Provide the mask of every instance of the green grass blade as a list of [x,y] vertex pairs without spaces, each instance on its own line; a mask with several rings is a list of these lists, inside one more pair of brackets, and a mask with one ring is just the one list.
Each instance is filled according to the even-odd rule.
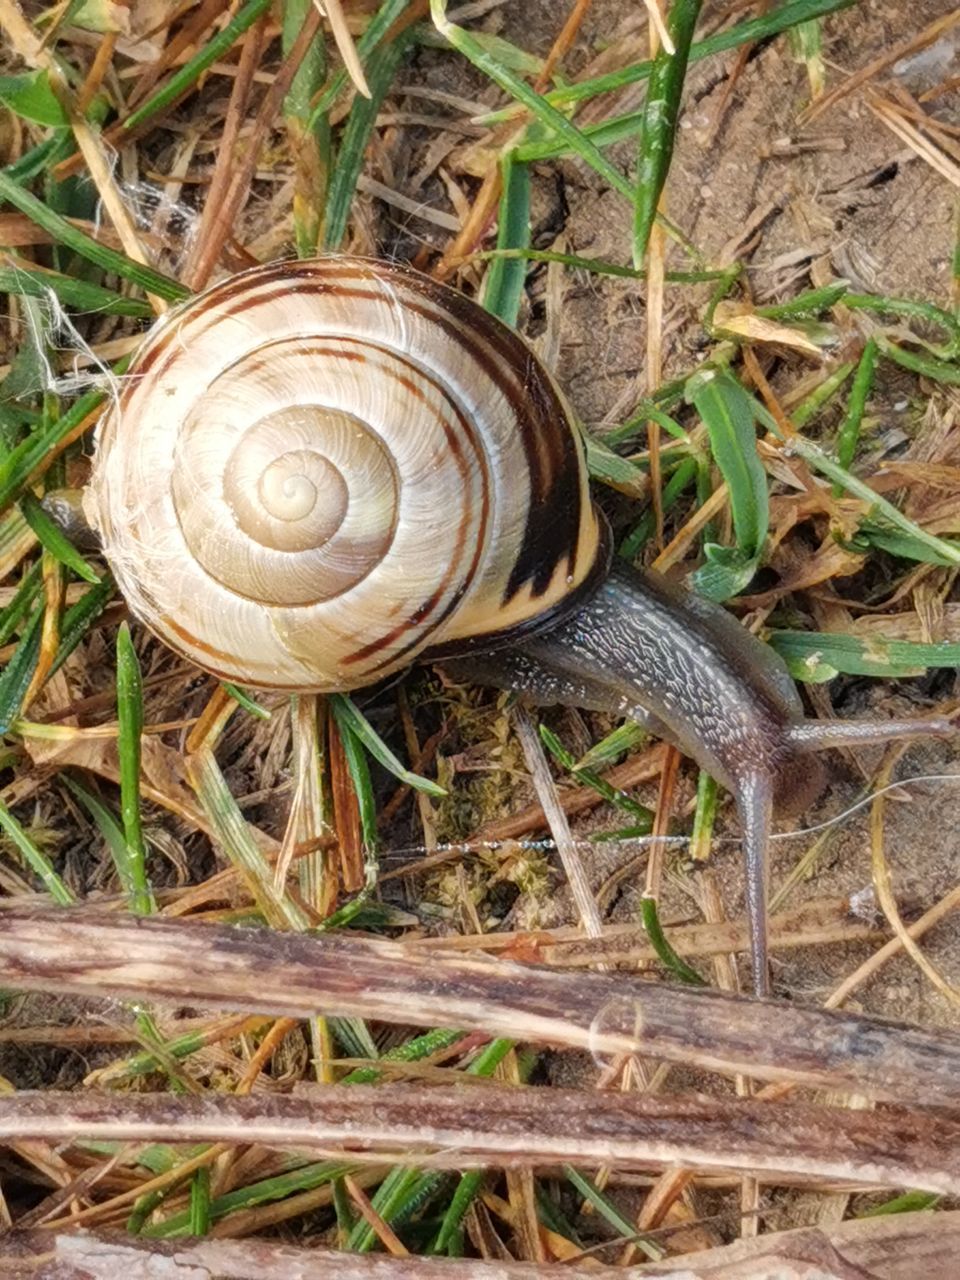
[[91,791],[67,772],[60,775],[63,784],[88,812],[99,830],[113,861],[123,892],[132,903],[135,893],[135,887],[131,871],[124,832],[110,809]]
[[636,1228],[596,1186],[592,1181],[569,1166],[564,1166],[564,1174],[574,1187],[615,1230],[624,1240],[633,1242],[651,1260],[658,1261],[665,1256],[665,1251],[644,1237],[637,1234]]
[[[831,14],[855,4],[857,0],[795,0],[760,17],[748,20],[696,43],[691,47],[689,61],[696,62],[718,53],[776,36],[802,22]],[[617,91],[629,85],[649,78],[653,65],[652,61],[644,61],[616,71],[555,90],[546,95],[546,101],[553,106],[560,107],[587,100],[604,93]],[[493,124],[516,115],[516,108],[508,108],[483,116],[482,123]]]
[[355,1058],[365,1058],[377,1060],[379,1056],[377,1048],[365,1021],[360,1018],[340,1016],[330,1018],[329,1022],[337,1039],[348,1056]]
[[[356,1166],[348,1163],[312,1162],[299,1168],[241,1187],[217,1197],[211,1202],[210,1211],[211,1221],[218,1220],[230,1213],[246,1210],[316,1188],[354,1171]],[[414,1061],[430,1055],[462,1038],[463,1033],[458,1031],[434,1031],[413,1039],[383,1055],[383,1061]],[[188,1214],[181,1213],[160,1224],[148,1227],[143,1234],[162,1238],[186,1234],[188,1229]],[[195,1032],[165,1045],[170,1056],[181,1058],[203,1047],[203,1042]],[[145,1052],[130,1060],[119,1079],[128,1079],[156,1069],[157,1060]],[[343,1083],[369,1083],[383,1075],[376,1067],[357,1069],[344,1079]]]
[[0,801],[0,826],[21,854],[25,862],[38,877],[57,904],[63,906],[73,905],[75,897],[54,869],[48,858],[39,848],[6,806]]
[[484,1170],[473,1170],[462,1175],[446,1210],[436,1238],[430,1250],[433,1255],[452,1255],[452,1250],[459,1237],[462,1221],[482,1187],[486,1174]]
[[121,809],[129,880],[132,890],[132,909],[139,914],[150,914],[156,909],[146,872],[146,853],[142,828],[140,782],[141,756],[141,741],[143,724],[142,680],[140,666],[131,637],[128,624],[124,622],[118,630],[116,664],[118,729],[118,748],[121,795]]
[[[434,1194],[444,1175],[432,1172],[422,1173],[415,1168],[399,1167],[392,1170],[373,1198],[373,1206],[389,1224],[398,1225],[409,1219]],[[490,1041],[466,1069],[465,1074],[488,1078],[514,1046],[512,1041],[503,1038]],[[375,1235],[365,1222],[358,1222],[346,1247],[366,1251],[375,1244]]]
[[[325,34],[322,28],[315,35],[294,77],[284,102],[284,114],[295,166],[293,201],[294,230],[298,257],[311,257],[317,252],[331,162],[331,133],[326,111],[313,114],[312,102],[323,86],[327,71]],[[313,4],[313,0],[284,0],[282,7],[282,34],[284,55],[288,54]]]
[[62,159],[72,153],[74,146],[72,134],[66,130],[58,130],[54,135],[26,151],[14,162],[2,168],[0,172],[19,184],[27,183],[35,177],[48,172]]
[[10,660],[0,674],[0,734],[6,734],[20,715],[24,698],[28,691],[39,656],[42,624],[44,615],[44,606],[41,602],[30,620]]
[[7,644],[34,602],[42,586],[42,569],[38,559],[25,573],[10,602],[0,613],[0,645]]
[[[408,7],[410,0],[386,0],[372,17],[363,33],[356,42],[356,51],[367,76],[369,88],[369,71],[365,64],[365,60]],[[345,68],[339,68],[313,105],[307,127],[312,127],[319,117],[327,113],[347,84],[349,77]]]
[[[607,147],[634,137],[642,132],[646,116],[643,110],[613,117],[598,123],[585,123],[579,126],[583,135],[599,148]],[[516,159],[525,163],[539,162],[564,156],[568,150],[567,143],[552,137],[522,142],[515,150]]]
[[[530,214],[531,183],[528,165],[517,163],[512,153],[506,152],[501,160],[502,190],[499,206],[497,248],[501,250],[523,250],[528,247],[531,233]],[[526,279],[526,263],[522,257],[501,257],[493,258],[484,282],[483,304],[486,309],[512,327],[516,327]]]
[[799,431],[816,417],[824,407],[840,389],[857,366],[854,361],[847,361],[837,366],[809,395],[805,397],[791,414],[791,420],[794,427]]
[[272,713],[253,699],[247,692],[230,682],[226,681],[221,683],[225,690],[243,709],[256,718],[263,720],[270,720]]
[[[697,458],[689,457],[683,460],[670,475],[662,492],[662,506],[664,514],[669,513],[683,495],[699,476],[700,464]],[[629,562],[636,559],[655,531],[655,517],[650,509],[644,511],[634,528],[623,540],[618,548],[618,554]]]
[[[448,1047],[463,1038],[463,1032],[455,1030],[436,1029],[414,1038],[380,1056],[379,1062],[411,1062],[430,1056]],[[381,1066],[357,1067],[345,1077],[341,1083],[373,1083],[383,1078],[385,1073]]]
[[[354,727],[354,721],[335,698],[343,698],[347,702],[346,695],[330,695],[331,708],[341,739],[348,771],[358,803],[363,840],[368,858],[375,855],[378,846],[377,809],[364,741]],[[368,726],[370,733],[376,736],[373,730]],[[350,708],[356,709],[350,701]]]
[[822,94],[825,74],[822,51],[820,23],[816,21],[806,21],[791,29],[790,34],[791,47],[797,60],[805,65],[812,97],[816,98]]
[[753,400],[731,374],[710,372],[694,375],[688,384],[687,397],[696,409],[707,429],[713,456],[728,486],[736,541],[735,548],[721,547],[712,543],[705,545],[706,562],[693,576],[693,584],[700,593],[712,599],[723,600],[743,589],[755,573],[767,534],[769,511],[766,475],[758,456],[755,425],[757,416]]
[[697,796],[690,842],[690,856],[696,861],[705,860],[708,856],[716,814],[719,788],[715,780],[704,770],[699,770]]
[[[290,1196],[315,1189],[356,1170],[357,1166],[351,1163],[326,1161],[312,1163],[299,1169],[273,1176],[216,1197],[211,1202],[209,1211],[211,1221],[218,1221],[229,1214],[246,1210],[285,1199]],[[175,1238],[189,1233],[190,1214],[186,1211],[173,1215],[163,1222],[144,1226],[142,1233],[145,1237],[160,1239]]]
[[[100,407],[106,398],[106,393],[99,389],[93,389],[79,397],[69,410],[53,421],[40,427],[13,449],[0,465],[0,513],[4,512],[25,487],[41,474],[64,440]],[[125,360],[113,367],[113,373],[118,376],[126,371],[129,361]]]
[[188,774],[202,808],[212,827],[216,841],[229,860],[243,875],[266,918],[273,927],[304,931],[310,927],[310,919],[300,906],[286,895],[278,892],[274,884],[273,870],[254,838],[211,752],[205,749],[187,757]]
[[210,1172],[209,1167],[203,1167],[192,1173],[190,1185],[189,1233],[190,1237],[202,1237],[209,1234],[211,1222],[211,1195]]
[[[871,518],[906,536],[904,544],[924,549],[930,563],[960,565],[960,543],[950,541],[927,532],[901,512],[864,482],[830,458],[817,445],[796,435],[790,439],[787,450],[800,456],[816,470],[837,484],[845,491],[869,503]],[[765,423],[775,429],[771,420]],[[913,558],[924,558],[916,554]]]
[[[837,462],[845,469],[849,469],[854,459],[859,439],[861,425],[867,401],[873,386],[878,351],[876,342],[871,338],[865,344],[852,385],[846,414],[838,432],[836,444]],[[833,486],[833,497],[839,497],[843,490],[836,481]]]
[[100,578],[89,565],[43,508],[40,503],[32,493],[25,493],[21,499],[19,505],[24,518],[45,550],[82,580],[92,584],[100,583]]
[[856,1214],[855,1218],[860,1219],[909,1212],[915,1212],[933,1209],[943,1197],[937,1193],[917,1191],[909,1191]]
[[657,955],[663,965],[684,983],[691,985],[703,986],[707,985],[702,976],[677,953],[667,939],[660,922],[656,899],[645,894],[641,901],[641,912],[644,928]]
[[618,454],[602,440],[581,428],[580,434],[583,442],[588,472],[593,479],[634,498],[643,498],[647,487],[647,475],[637,464]]
[[942,361],[930,356],[925,356],[912,352],[882,336],[878,335],[876,339],[880,353],[889,360],[910,371],[948,385],[960,385],[960,364]]
[[[690,377],[680,377],[663,384],[655,393],[639,402],[634,411],[622,425],[605,434],[605,440],[611,447],[631,441],[645,428],[647,420],[657,414],[665,415],[657,420],[670,434],[682,439],[687,439],[687,433],[674,421],[665,416],[669,411],[674,410],[683,403],[685,389]],[[698,372],[725,366],[712,359],[699,366]],[[732,352],[732,347],[722,346],[723,353]]]
[[947,311],[932,304],[916,300],[845,292],[842,298],[843,304],[854,310],[864,310],[879,315],[892,314],[934,325],[942,329],[946,336],[946,342],[937,345],[924,343],[933,355],[942,360],[954,360],[960,353],[960,320]]
[[597,771],[614,764],[619,758],[647,740],[650,735],[647,729],[635,721],[628,720],[591,747],[580,760],[575,762],[574,768]]
[[16,115],[33,123],[55,128],[64,128],[69,126],[71,120],[50,84],[49,73],[44,69],[31,72],[0,76],[0,102]]
[[[110,1083],[115,1084],[125,1082],[161,1069],[164,1059],[180,1061],[208,1047],[209,1041],[202,1031],[191,1031],[171,1040],[163,1040],[160,1046],[162,1052],[154,1053],[146,1050],[118,1063],[111,1064],[108,1070]],[[69,775],[61,775],[64,782],[79,796],[90,796]],[[122,843],[124,837],[118,823],[109,815],[117,838]]]
[[[524,77],[538,77],[543,70],[544,60],[513,42],[492,32],[476,27],[469,32],[471,39],[501,66]],[[427,48],[446,49],[446,40],[436,28],[424,27],[418,33],[419,42]]]
[[887,679],[923,675],[928,669],[960,666],[960,644],[944,642],[922,643],[871,637],[867,639],[844,633],[777,630],[771,633],[768,639],[773,648],[783,657],[795,678],[808,683],[822,683],[840,674],[871,676]]
[[[952,560],[913,535],[891,527],[883,519],[869,515],[860,521],[854,541],[854,545],[865,543],[903,559],[946,566],[953,564]],[[960,542],[953,540],[951,545],[960,548]]]
[[[44,609],[42,604],[26,628],[14,654],[0,676],[0,734],[8,732],[13,722],[20,717],[23,699],[27,692],[38,660]],[[74,650],[108,602],[114,591],[112,579],[108,576],[87,592],[65,612],[61,621],[59,647],[51,667],[51,676],[59,669]]]
[[[394,1223],[412,1198],[418,1202],[417,1191],[422,1188],[424,1176],[416,1167],[396,1166],[389,1171],[372,1198],[372,1206],[387,1223]],[[346,1242],[346,1252],[368,1253],[377,1242],[377,1235],[365,1219],[359,1219]],[[425,1175],[431,1182],[430,1191],[443,1178],[442,1172]]]
[[402,782],[433,797],[440,798],[448,793],[436,783],[422,777],[407,769],[382,740],[350,698],[343,694],[330,694],[329,700],[338,724],[341,728],[345,726],[355,735],[370,754],[385,768]]
[[412,31],[406,30],[394,41],[377,49],[369,59],[365,71],[371,98],[355,96],[341,139],[330,181],[323,232],[323,244],[326,251],[338,250],[345,234],[350,210],[369,140],[384,98],[395,77],[398,68],[412,40]]
[[548,99],[535,92],[526,82],[499,62],[467,30],[452,23],[446,18],[446,0],[430,0],[431,13],[435,26],[451,45],[467,57],[469,61],[564,141],[569,149],[603,177],[608,184],[629,199],[633,199],[633,185],[606,158],[593,142],[575,125],[553,106]]
[[136,127],[160,112],[187,92],[206,70],[229,50],[232,46],[270,7],[271,0],[248,0],[222,29],[205,44],[162,86],[123,121],[123,127],[128,130]]
[[104,609],[114,593],[115,586],[110,576],[105,576],[66,611],[61,622],[60,635],[60,646],[51,668],[51,675],[58,671],[86,634],[90,627]]
[[5,174],[0,171],[0,199],[5,200],[53,237],[56,243],[64,246],[102,268],[132,282],[148,292],[168,301],[177,301],[189,296],[189,289],[165,275],[134,261],[123,254],[100,243],[77,228]]
[[645,834],[652,829],[654,817],[652,811],[613,786],[590,768],[577,763],[575,759],[562,745],[554,733],[547,726],[540,724],[540,737],[548,750],[563,768],[570,772],[578,782],[591,788],[604,798],[608,803],[621,810],[630,814],[636,821],[635,825]]
[[639,267],[645,258],[650,235],[671,162],[683,88],[694,31],[703,0],[673,0],[665,23],[676,49],[672,55],[662,47],[654,58],[642,118],[634,214],[633,263]]
[[59,303],[78,311],[144,318],[152,317],[153,311],[147,302],[128,298],[93,283],[61,274],[8,256],[5,264],[0,264],[0,293],[49,299],[52,295]]
[[811,318],[817,317],[843,299],[849,287],[849,282],[841,279],[816,289],[805,291],[783,303],[756,308],[756,314],[770,319],[785,320]]

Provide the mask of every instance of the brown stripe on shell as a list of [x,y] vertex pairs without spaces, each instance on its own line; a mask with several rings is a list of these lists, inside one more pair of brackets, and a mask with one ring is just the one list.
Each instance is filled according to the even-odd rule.
[[582,513],[581,462],[572,428],[563,405],[529,348],[511,329],[458,292],[417,275],[416,287],[442,309],[438,312],[413,301],[409,307],[442,327],[469,350],[469,354],[502,392],[515,415],[528,466],[531,498],[524,533],[502,598],[505,604],[529,582],[534,597],[542,595],[552,583],[557,568],[565,558],[571,573],[576,563]]
[[[241,315],[286,294],[335,293],[342,299],[383,300],[385,283],[394,283],[402,292],[402,306],[443,329],[499,390],[514,414],[527,465],[531,498],[524,530],[502,597],[506,604],[528,586],[531,597],[538,598],[556,583],[564,561],[569,574],[576,571],[583,512],[582,460],[568,412],[552,383],[521,337],[464,295],[410,269],[371,260],[329,258],[310,263],[287,262],[241,274],[212,287],[202,298],[206,313],[192,300],[184,309],[202,333],[225,316]],[[176,317],[144,351],[131,372],[135,377],[156,366],[165,354],[169,357],[154,374],[161,377],[181,353],[179,342],[172,342],[179,328]],[[382,639],[357,651],[346,660],[353,664],[396,641],[403,631],[417,627],[436,607],[452,576],[449,571],[442,587]],[[475,576],[489,519],[490,497],[484,476],[481,535],[467,577]],[[469,585],[464,580],[433,624],[434,629],[452,612]],[[422,643],[422,635],[380,665],[386,667]],[[407,363],[443,393],[445,387],[415,362]],[[602,547],[595,563],[606,563]],[[444,423],[455,454],[458,447]],[[553,620],[555,609],[549,609],[544,619]]]
[[[403,305],[451,334],[502,393],[514,413],[527,462],[531,497],[523,536],[504,590],[503,601],[508,602],[529,582],[534,598],[546,593],[564,559],[571,574],[576,564],[582,514],[581,461],[564,406],[527,345],[511,329],[459,292],[407,268],[355,259],[357,266],[332,257],[309,265],[283,262],[268,270],[261,268],[255,291],[250,290],[249,272],[220,283],[205,296],[212,309],[207,324],[248,311],[284,293],[326,293],[336,290],[339,297],[376,299],[382,280],[392,278],[406,287],[405,292],[424,295],[434,306],[425,306],[413,296],[406,297]],[[344,281],[368,281],[369,288],[345,287]]]
[[[456,572],[465,545],[469,512],[462,515],[453,553],[445,575],[431,596],[389,632],[369,643],[342,660],[344,664],[353,664],[372,656],[395,642],[405,631],[420,626],[432,613],[442,598]],[[486,465],[481,465],[481,501],[478,532],[473,557],[456,590],[441,613],[431,624],[434,631],[451,615],[475,578],[485,544],[490,512],[490,493]],[[482,441],[478,440],[472,426],[455,401],[447,399],[444,387],[430,373],[396,352],[391,352],[392,356],[430,383],[443,397],[453,410],[466,436],[472,439],[483,464],[487,460]],[[466,462],[462,445],[448,423],[441,419],[441,424],[461,475],[466,478]],[[373,673],[388,664],[396,662],[421,643],[423,637],[417,634],[408,644],[371,669]],[[425,398],[419,388],[410,382],[409,388],[422,402]],[[408,385],[406,379],[402,379],[403,385]]]
[[[524,532],[502,598],[507,603],[529,582],[534,598],[547,591],[564,559],[570,574],[575,570],[582,517],[581,459],[565,407],[525,342],[515,332],[462,293],[405,267],[370,260],[329,258],[310,263],[281,263],[263,273],[251,295],[247,272],[214,287],[212,300],[220,316],[241,314],[284,293],[337,292],[339,297],[377,299],[383,280],[394,280],[404,287],[404,306],[442,328],[459,343],[501,392],[514,412],[527,463],[531,497]],[[350,287],[350,281],[365,281],[369,288]],[[417,300],[417,293],[434,304],[428,307]],[[230,304],[239,295],[239,306]]]
[[[228,663],[227,672],[236,668],[236,655],[232,655],[220,650],[201,640],[172,618],[167,615],[160,615],[159,625],[174,634],[191,649],[201,652],[208,658],[216,662]],[[224,669],[216,668],[210,665],[209,669],[220,675],[224,674]]]
[[[292,293],[328,293],[335,290],[349,297],[377,297],[378,273],[357,267],[346,267],[331,257],[328,272],[305,268],[302,263],[291,261],[255,268],[228,278],[186,302],[168,316],[166,324],[138,353],[129,375],[144,375],[148,370],[161,377],[182,353],[179,343],[173,343],[172,359],[160,368],[153,368],[160,356],[169,351],[183,315],[188,313],[198,337],[225,318],[238,316],[278,297]],[[368,279],[373,287],[368,290],[340,290],[339,281]],[[251,277],[257,273],[256,285],[251,288]],[[334,279],[323,279],[333,273]]]
[[[294,677],[288,680],[262,679],[250,673],[248,667],[241,676],[238,670],[238,658],[215,649],[201,641],[166,615],[161,615],[155,626],[147,620],[147,625],[164,643],[169,645],[169,637],[164,634],[164,627],[177,636],[185,643],[180,653],[189,654],[190,659],[197,667],[218,679],[228,681],[242,680],[258,689],[303,692],[309,692],[301,679]],[[217,661],[199,659],[194,654],[198,650],[213,659],[221,659],[224,665]]]
[[472,652],[481,653],[492,652],[514,645],[521,639],[547,632],[574,614],[581,606],[600,586],[608,574],[612,557],[612,535],[605,517],[598,512],[598,539],[596,555],[591,567],[582,580],[547,609],[507,628],[496,629],[476,635],[460,637],[445,644],[441,642],[428,647],[419,654],[418,661],[440,661]]
[[[389,358],[430,384],[455,415],[464,437],[471,440],[480,459],[481,496],[478,534],[472,559],[455,591],[440,615],[431,625],[434,630],[451,614],[475,578],[485,543],[490,513],[490,492],[483,444],[474,427],[456,402],[449,398],[446,386],[430,372],[412,360],[388,348]],[[406,631],[423,624],[443,597],[458,569],[466,541],[470,512],[465,512],[461,519],[453,554],[443,579],[429,598],[388,632],[340,660],[345,665],[352,665],[379,652],[394,642]],[[380,355],[385,351],[374,342],[352,337],[338,340],[328,335],[309,349],[314,355],[335,354],[338,358],[361,363],[374,363],[365,351],[348,349],[343,345],[332,346],[334,342],[349,343]],[[467,474],[467,463],[462,441],[450,423],[440,418],[447,446],[463,479]],[[279,344],[269,344],[244,357],[251,373],[270,363],[269,345],[281,345],[292,339],[282,339]],[[379,366],[418,399],[425,404],[426,399],[416,381],[390,369],[388,363]],[[204,645],[173,625],[172,630],[214,657],[228,657]],[[418,645],[423,637],[417,636],[396,655],[392,655],[379,665],[387,665]],[[326,596],[292,606],[282,607],[311,608],[335,598]],[[252,599],[235,587],[219,583],[233,594],[243,599]],[[220,581],[202,565],[204,571],[215,581]],[[179,525],[180,514],[173,505]],[[181,525],[181,535],[187,540]]]

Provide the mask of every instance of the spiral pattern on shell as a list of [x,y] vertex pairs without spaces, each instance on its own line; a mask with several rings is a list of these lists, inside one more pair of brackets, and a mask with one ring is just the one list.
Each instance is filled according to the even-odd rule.
[[408,269],[360,259],[334,257],[260,267],[215,285],[161,321],[149,334],[100,433],[87,507],[117,580],[134,613],[180,653],[224,678],[258,686],[310,690],[350,689],[377,679],[423,653],[493,646],[515,630],[543,624],[572,605],[606,563],[598,522],[589,500],[581,447],[563,398],[522,339],[467,298]]

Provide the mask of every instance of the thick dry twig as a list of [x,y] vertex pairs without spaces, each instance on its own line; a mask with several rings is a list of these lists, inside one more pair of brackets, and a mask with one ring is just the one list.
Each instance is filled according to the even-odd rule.
[[856,1181],[868,1186],[905,1186],[950,1194],[960,1193],[960,1120],[918,1109],[853,1110],[725,1097],[660,1096],[519,1087],[472,1083],[437,1087],[418,1083],[308,1087],[293,1096],[217,1094],[195,1095],[27,1091],[0,1099],[0,1144],[26,1140],[171,1143],[234,1142],[295,1149],[327,1158],[379,1162],[400,1161],[422,1167],[460,1169],[492,1166],[521,1170],[560,1164],[642,1171],[680,1164],[708,1172],[743,1171]]
[[650,982],[629,974],[559,972],[476,957],[449,957],[392,942],[345,935],[306,937],[261,930],[214,927],[155,918],[122,918],[68,909],[0,911],[0,987],[95,996],[129,997],[302,1018],[322,1012],[368,1017],[392,1023],[477,1029],[520,1040],[582,1048],[613,1057],[637,1052],[706,1069],[857,1092],[868,1097],[951,1107],[960,1106],[960,1036],[852,1015]]
[[152,1280],[164,1275],[172,1280],[286,1280],[295,1274],[300,1280],[531,1280],[554,1275],[571,1280],[627,1280],[628,1276],[651,1280],[681,1274],[688,1280],[746,1280],[751,1276],[776,1274],[779,1280],[809,1280],[814,1273],[823,1280],[908,1280],[922,1273],[926,1280],[943,1280],[952,1275],[960,1242],[960,1212],[916,1213],[845,1222],[827,1229],[807,1228],[736,1243],[696,1255],[627,1269],[573,1265],[545,1268],[539,1264],[420,1257],[404,1259],[296,1247],[278,1240],[146,1240],[118,1234],[16,1232],[0,1240],[0,1274],[34,1280]]

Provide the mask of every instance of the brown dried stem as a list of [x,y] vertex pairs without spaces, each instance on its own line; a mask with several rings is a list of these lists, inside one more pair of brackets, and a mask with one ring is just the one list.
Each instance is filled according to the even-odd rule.
[[960,1193],[960,1120],[917,1109],[854,1110],[726,1097],[659,1096],[516,1087],[492,1083],[440,1086],[408,1082],[387,1089],[374,1085],[306,1086],[297,1095],[191,1095],[40,1091],[10,1095],[0,1106],[0,1143],[24,1140],[259,1144],[363,1163],[401,1161],[421,1167],[459,1169],[493,1167],[524,1169],[569,1163],[579,1167],[645,1171],[680,1164],[709,1172],[743,1171],[856,1181],[866,1186],[906,1186],[950,1194]]
[[557,972],[478,957],[451,957],[393,942],[341,935],[314,937],[206,926],[166,919],[138,919],[46,908],[0,911],[0,987],[97,996],[132,997],[307,1019],[320,1011],[413,1025],[461,1027],[522,1040],[581,1048],[612,1057],[637,1052],[710,1070],[852,1091],[874,1099],[911,1100],[931,1106],[960,1106],[960,1036],[832,1011],[777,1004],[716,991],[694,991],[622,974]]

